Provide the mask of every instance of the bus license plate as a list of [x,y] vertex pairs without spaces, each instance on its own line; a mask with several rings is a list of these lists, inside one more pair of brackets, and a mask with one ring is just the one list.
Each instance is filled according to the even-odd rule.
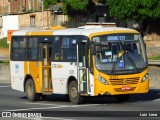
[[130,86],[126,86],[122,87],[122,90],[130,90],[131,89]]

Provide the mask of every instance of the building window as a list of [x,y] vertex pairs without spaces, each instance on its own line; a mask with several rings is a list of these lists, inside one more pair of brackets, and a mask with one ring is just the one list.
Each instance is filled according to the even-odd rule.
[[36,17],[35,18],[36,15],[35,14],[31,14],[30,17],[30,27],[35,27],[36,26],[35,23],[36,25],[35,21]]

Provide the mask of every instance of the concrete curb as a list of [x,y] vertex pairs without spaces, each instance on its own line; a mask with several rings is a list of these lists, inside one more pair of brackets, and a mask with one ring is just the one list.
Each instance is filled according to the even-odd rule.
[[10,74],[9,65],[7,64],[0,64],[0,82],[10,82]]

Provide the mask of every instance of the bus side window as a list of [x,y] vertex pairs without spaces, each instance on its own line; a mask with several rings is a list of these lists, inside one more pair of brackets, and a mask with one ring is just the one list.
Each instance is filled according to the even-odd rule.
[[55,38],[53,46],[53,59],[56,61],[58,61],[60,56],[59,52],[60,50],[60,37],[55,37],[54,40]]
[[77,56],[76,55],[76,45],[71,43],[73,42],[71,41],[76,41],[76,37],[72,36],[66,36],[68,37],[63,37],[62,40],[61,44],[62,42],[61,47],[61,60],[64,61],[76,61],[77,57],[76,59]]
[[65,60],[65,62],[68,58],[68,49],[70,46],[69,41],[69,37],[64,37],[62,38],[61,47],[61,60]]
[[13,42],[12,47],[12,59],[15,60],[19,61],[27,59],[26,58],[27,48],[26,50],[27,46],[26,48],[27,45],[26,42],[27,42],[25,37],[16,37],[12,39],[14,40],[13,41],[12,44]]
[[28,59],[31,60],[37,60],[38,56],[38,38],[34,37],[30,37],[32,38],[29,38],[29,42],[28,51]]

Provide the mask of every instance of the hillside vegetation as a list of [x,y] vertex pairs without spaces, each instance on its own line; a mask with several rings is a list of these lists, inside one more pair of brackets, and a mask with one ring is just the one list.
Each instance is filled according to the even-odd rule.
[[7,44],[7,38],[2,38],[4,39],[0,39],[0,48],[9,48],[9,44]]

